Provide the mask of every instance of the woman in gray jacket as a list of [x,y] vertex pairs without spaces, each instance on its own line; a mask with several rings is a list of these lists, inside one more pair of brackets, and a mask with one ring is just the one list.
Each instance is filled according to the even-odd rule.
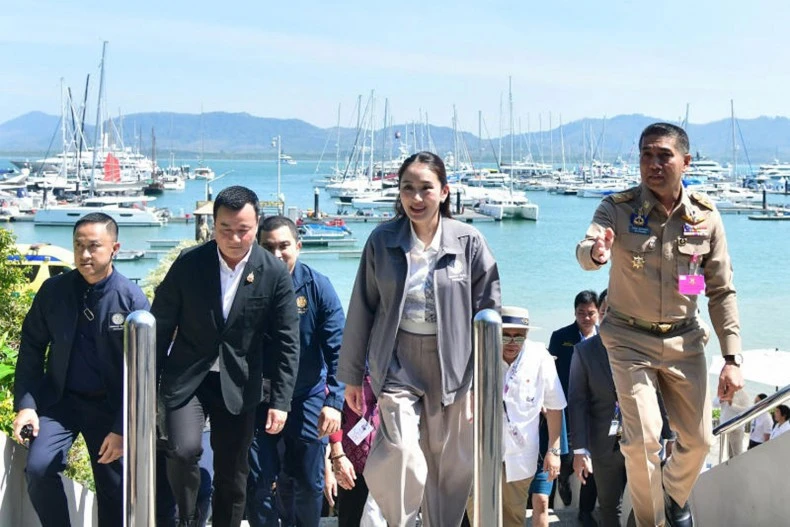
[[472,482],[473,438],[469,398],[472,375],[472,319],[477,312],[487,308],[500,309],[500,285],[496,263],[482,235],[473,227],[452,219],[446,170],[441,158],[427,151],[410,156],[399,169],[399,198],[396,203],[397,218],[377,227],[370,235],[363,252],[350,303],[340,355],[338,378],[346,384],[346,400],[354,412],[362,413],[362,377],[369,368],[372,387],[378,399],[381,422],[364,470],[370,492],[390,526],[413,526],[421,506],[424,525],[431,527],[460,526]]

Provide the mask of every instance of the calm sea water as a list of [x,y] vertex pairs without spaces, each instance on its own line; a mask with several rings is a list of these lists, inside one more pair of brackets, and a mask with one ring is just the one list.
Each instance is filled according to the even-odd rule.
[[[585,231],[599,200],[532,192],[528,197],[540,206],[540,222],[490,222],[474,224],[486,237],[500,267],[504,303],[527,307],[530,311],[531,321],[540,328],[531,331],[530,338],[547,342],[553,330],[573,322],[573,297],[582,289],[602,290],[607,284],[609,271],[585,272],[579,267],[574,256],[575,245]],[[790,314],[790,281],[787,268],[790,257],[790,222],[752,222],[744,215],[724,215],[724,221],[735,273],[744,349],[777,348],[790,351],[790,334],[786,331]],[[211,160],[206,163],[218,174],[229,173],[211,184],[214,195],[226,186],[241,184],[254,189],[262,200],[273,199],[276,192],[276,163],[260,161]],[[300,162],[296,165],[282,165],[281,185],[288,207],[312,208],[315,162]],[[303,261],[330,277],[345,307],[347,305],[359,259],[329,255],[303,255]],[[194,225],[171,224],[161,228],[123,228],[120,235],[123,249],[148,249],[148,240],[194,238]],[[15,232],[20,242],[49,242],[70,248],[71,229],[59,227],[36,227],[31,223],[6,224]],[[204,181],[190,180],[183,192],[167,192],[154,203],[158,206],[168,207],[176,214],[193,211],[197,200],[204,199],[207,187]],[[128,277],[143,278],[156,264],[156,260],[140,260],[133,262],[118,262],[118,268]],[[375,224],[349,223],[360,249]],[[321,209],[328,212],[335,212],[336,208],[329,196],[321,193]],[[714,336],[708,348],[708,355],[719,354],[718,343]],[[771,196],[768,201],[785,204],[787,197]],[[703,317],[708,320],[706,305],[701,305]],[[6,162],[0,158],[0,168]]]

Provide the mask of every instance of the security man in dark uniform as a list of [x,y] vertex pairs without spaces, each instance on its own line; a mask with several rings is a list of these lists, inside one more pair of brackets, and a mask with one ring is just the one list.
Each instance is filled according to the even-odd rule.
[[[735,392],[742,388],[740,328],[732,270],[722,219],[715,206],[703,195],[683,188],[682,177],[691,160],[688,136],[682,128],[666,123],[653,123],[643,131],[639,141],[641,185],[603,199],[583,240],[577,245],[576,256],[583,269],[595,270],[612,261],[609,279],[609,308],[599,331],[608,352],[623,422],[622,452],[624,456],[637,525],[692,526],[693,522],[688,500],[709,450],[712,435],[704,349],[710,331],[698,315],[698,295],[706,294],[710,316],[726,362],[719,377],[718,394],[721,401],[731,401]],[[660,462],[661,415],[655,389],[661,391],[672,428],[677,434],[676,446],[662,470]]]
[[[252,527],[278,526],[278,514],[273,493],[281,467],[278,444],[283,443],[283,471],[291,480],[293,491],[293,516],[300,527],[319,526],[323,496],[325,447],[329,435],[337,431],[340,425],[345,385],[336,378],[337,366],[345,319],[340,301],[329,279],[298,260],[301,245],[295,223],[284,216],[270,216],[261,221],[258,242],[285,263],[292,276],[297,308],[300,315],[300,359],[291,412],[282,432],[274,435],[266,433],[263,428],[267,407],[264,402],[259,408],[258,429],[250,451],[250,469],[247,494],[247,518]],[[291,510],[284,516],[291,517]]]
[[29,495],[43,527],[71,525],[66,497],[60,476],[66,465],[67,454],[78,434],[83,434],[91,459],[97,495],[99,526],[114,527],[122,524],[123,399],[123,328],[126,316],[134,310],[149,310],[149,303],[139,287],[114,269],[112,259],[119,249],[117,223],[104,213],[91,213],[78,220],[73,229],[73,245],[76,270],[50,278],[40,288],[24,321],[15,376],[15,407],[14,435],[20,442],[23,426],[32,425],[32,437],[26,470]]

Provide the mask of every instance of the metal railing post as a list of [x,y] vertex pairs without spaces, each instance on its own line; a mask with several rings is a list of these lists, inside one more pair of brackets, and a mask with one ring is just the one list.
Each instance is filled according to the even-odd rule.
[[503,457],[503,439],[502,435],[503,419],[502,354],[501,317],[495,310],[487,309],[478,313],[474,319],[474,379],[473,383],[474,397],[474,445],[475,449],[474,466],[474,509],[472,523],[475,527],[502,527],[501,490],[501,477]]
[[128,316],[124,325],[124,455],[123,459],[124,475],[124,527],[155,527],[155,501],[154,497],[155,479],[156,378],[155,317],[150,313],[139,309]]

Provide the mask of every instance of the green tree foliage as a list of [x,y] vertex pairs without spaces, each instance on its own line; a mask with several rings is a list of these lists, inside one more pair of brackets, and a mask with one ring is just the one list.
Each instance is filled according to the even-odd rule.
[[14,234],[7,230],[0,227],[0,334],[6,334],[6,341],[13,347],[18,347],[23,319],[30,307],[31,299],[30,295],[18,293],[27,282],[22,268],[17,265],[8,265],[9,256],[20,257],[16,247],[16,240]]

